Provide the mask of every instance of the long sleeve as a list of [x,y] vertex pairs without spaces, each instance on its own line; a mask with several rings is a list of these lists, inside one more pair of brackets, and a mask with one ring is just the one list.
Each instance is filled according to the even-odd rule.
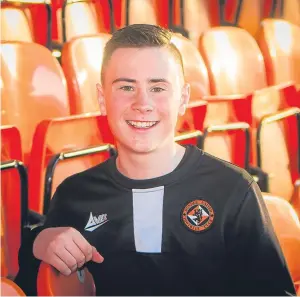
[[233,227],[228,238],[228,250],[231,260],[232,282],[233,287],[237,289],[231,294],[245,295],[276,296],[295,295],[295,289],[282,251],[272,225],[269,215],[259,188],[255,182],[252,182],[245,196],[240,198],[242,202],[236,209],[235,217]]

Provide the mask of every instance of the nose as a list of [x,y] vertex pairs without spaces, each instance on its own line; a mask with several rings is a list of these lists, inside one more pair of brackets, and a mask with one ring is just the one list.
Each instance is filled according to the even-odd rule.
[[140,90],[137,94],[135,99],[132,105],[132,109],[141,113],[148,113],[152,111],[153,111],[153,103],[146,91],[142,91]]

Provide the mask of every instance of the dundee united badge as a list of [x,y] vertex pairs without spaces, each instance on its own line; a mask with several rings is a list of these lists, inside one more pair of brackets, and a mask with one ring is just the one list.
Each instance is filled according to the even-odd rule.
[[182,213],[181,218],[184,225],[190,230],[196,232],[202,232],[208,229],[212,224],[213,223],[215,214],[210,204],[207,202],[203,200],[194,200],[186,205],[183,210]]

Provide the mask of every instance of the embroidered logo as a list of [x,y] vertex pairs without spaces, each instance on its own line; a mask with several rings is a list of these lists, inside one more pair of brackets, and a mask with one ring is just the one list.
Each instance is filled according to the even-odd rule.
[[210,204],[207,202],[203,200],[194,200],[186,205],[183,210],[181,216],[182,221],[185,226],[190,230],[196,232],[202,232],[208,229],[212,224],[213,223],[215,214]]
[[103,225],[108,222],[107,215],[108,214],[102,214],[97,217],[98,216],[93,216],[92,212],[90,212],[90,216],[88,222],[85,227],[84,230],[92,232],[93,231],[99,227]]

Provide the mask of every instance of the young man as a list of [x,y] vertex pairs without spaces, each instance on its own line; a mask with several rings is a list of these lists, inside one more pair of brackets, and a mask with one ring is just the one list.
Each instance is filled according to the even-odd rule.
[[99,101],[102,114],[106,114],[117,143],[118,156],[112,158],[100,165],[66,179],[58,188],[53,199],[44,227],[35,240],[33,250],[35,257],[52,265],[67,276],[85,264],[93,275],[98,295],[286,295],[295,293],[285,260],[272,227],[258,186],[245,171],[210,155],[192,146],[183,147],[174,142],[175,128],[178,116],[183,114],[189,99],[189,85],[184,82],[183,66],[180,54],[171,42],[171,32],[153,25],[132,25],[116,32],[106,46],[103,61],[102,84],[98,86]]

